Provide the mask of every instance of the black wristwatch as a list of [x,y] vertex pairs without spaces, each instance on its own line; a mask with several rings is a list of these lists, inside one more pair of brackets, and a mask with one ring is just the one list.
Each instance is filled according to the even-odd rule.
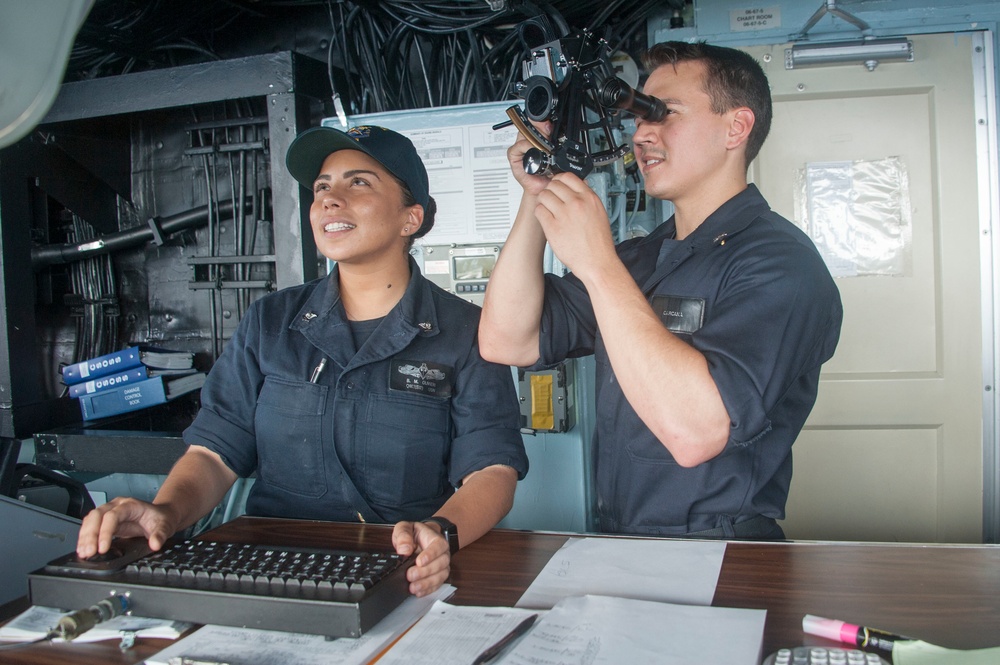
[[433,516],[422,520],[426,523],[431,522],[437,524],[441,529],[442,535],[448,542],[451,554],[455,554],[459,549],[458,530],[456,525],[446,518],[439,516]]

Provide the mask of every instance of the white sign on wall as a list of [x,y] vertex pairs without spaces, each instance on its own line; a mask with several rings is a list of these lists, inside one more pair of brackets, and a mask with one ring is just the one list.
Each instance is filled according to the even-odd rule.
[[754,7],[730,10],[730,29],[734,32],[763,30],[781,27],[780,5],[765,7]]

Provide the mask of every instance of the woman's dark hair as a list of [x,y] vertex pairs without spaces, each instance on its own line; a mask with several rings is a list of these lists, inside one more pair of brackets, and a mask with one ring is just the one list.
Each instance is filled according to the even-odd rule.
[[[422,237],[431,231],[434,225],[436,210],[436,202],[433,197],[428,196],[428,204],[424,209],[423,221],[419,229],[410,236],[407,245],[407,251],[412,247],[415,239]],[[418,203],[406,184],[399,179],[393,176],[400,185],[403,193],[403,207],[409,207],[414,205],[418,205]]]
[[656,43],[642,56],[643,64],[649,72],[661,66],[672,65],[687,61],[703,61],[706,66],[704,88],[710,99],[713,112],[721,114],[738,107],[748,107],[754,114],[756,120],[747,140],[746,155],[746,166],[750,164],[759,152],[769,132],[772,116],[772,102],[769,85],[765,74],[759,63],[751,55],[736,49],[712,45],[702,42],[690,43],[675,41]]

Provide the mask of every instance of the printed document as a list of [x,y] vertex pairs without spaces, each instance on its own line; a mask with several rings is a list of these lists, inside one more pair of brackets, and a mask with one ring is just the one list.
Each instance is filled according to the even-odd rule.
[[589,594],[695,605],[710,605],[713,599],[725,552],[726,542],[609,538],[571,538],[550,560],[517,603],[517,607],[550,609],[562,598]]
[[411,596],[373,628],[359,638],[342,638],[330,640],[323,636],[246,628],[206,625],[145,661],[147,665],[172,665],[183,662],[199,661],[245,665],[359,665],[369,662],[428,611],[435,601],[446,598],[454,593],[456,587],[446,584],[434,593],[422,598]]
[[[146,618],[129,615],[121,615],[104,622],[75,638],[74,643],[92,642],[113,639],[120,639],[128,633],[134,633],[137,638],[149,638],[175,639],[182,633],[192,627],[191,623],[159,619]],[[47,635],[70,610],[39,606],[32,606],[0,628],[0,641],[28,641],[41,638]],[[55,638],[55,642],[63,643],[63,638]]]

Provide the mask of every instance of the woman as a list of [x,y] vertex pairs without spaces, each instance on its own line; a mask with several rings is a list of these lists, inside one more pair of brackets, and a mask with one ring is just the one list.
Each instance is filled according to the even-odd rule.
[[435,591],[448,577],[451,553],[491,529],[511,508],[516,481],[528,471],[510,368],[483,361],[476,345],[479,309],[425,280],[407,252],[415,239],[431,230],[436,206],[428,193],[427,173],[411,141],[396,132],[368,125],[343,132],[323,127],[305,131],[292,142],[285,161],[292,176],[314,192],[309,218],[318,250],[337,264],[327,277],[268,295],[252,304],[202,388],[202,409],[183,437],[191,446],[174,467],[152,503],[119,497],[89,513],[82,524],[76,553],[83,558],[108,550],[113,536],[145,536],[154,550],[216,506],[238,477],[258,476],[246,504],[248,515],[394,523],[393,544],[399,555],[419,553],[408,575],[411,593],[421,596]]

